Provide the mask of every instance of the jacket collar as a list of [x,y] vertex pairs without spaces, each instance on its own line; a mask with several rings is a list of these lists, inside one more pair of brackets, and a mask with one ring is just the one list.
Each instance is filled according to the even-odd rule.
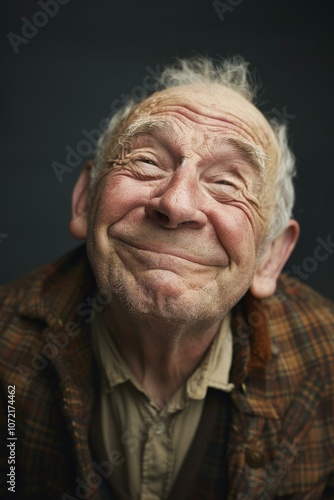
[[84,303],[87,297],[91,297],[94,292],[95,284],[95,280],[87,258],[85,245],[82,245],[52,264],[39,271],[36,277],[36,270],[29,274],[21,283],[21,287],[28,290],[19,306],[19,315],[33,319],[37,319],[46,322],[51,329],[56,331],[63,327],[67,322],[72,321],[76,318],[80,304]]
[[236,305],[232,311],[233,352],[233,359],[230,377],[231,381],[236,387],[240,387],[245,381],[247,377],[250,373],[259,372],[265,370],[271,358],[272,354],[271,344],[267,318],[268,316],[268,302],[256,300],[248,291],[241,301]]

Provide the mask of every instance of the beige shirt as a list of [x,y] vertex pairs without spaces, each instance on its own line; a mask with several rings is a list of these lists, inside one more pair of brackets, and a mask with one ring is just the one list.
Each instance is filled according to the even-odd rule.
[[115,450],[120,451],[125,459],[124,464],[118,468],[112,480],[132,499],[145,500],[162,500],[167,498],[193,439],[200,419],[208,386],[229,392],[235,387],[229,381],[229,372],[232,360],[232,335],[230,325],[230,315],[225,316],[220,330],[200,365],[181,388],[177,391],[163,408],[149,398],[128,367],[103,322],[102,315],[98,315],[93,323],[93,345],[101,370],[101,431],[108,457]]

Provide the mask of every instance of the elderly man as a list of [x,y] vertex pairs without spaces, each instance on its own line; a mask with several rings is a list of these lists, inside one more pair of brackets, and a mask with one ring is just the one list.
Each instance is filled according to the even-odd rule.
[[280,274],[298,238],[298,223],[292,219],[294,161],[287,145],[285,126],[267,120],[254,104],[245,62],[237,59],[216,64],[205,58],[181,61],[163,72],[158,90],[140,103],[129,103],[112,118],[98,145],[95,160],[86,164],[73,191],[71,234],[77,238],[87,240],[87,244],[58,261],[2,289],[1,350],[2,399],[6,408],[9,395],[16,410],[15,432],[10,435],[7,414],[2,416],[2,435],[8,438],[1,468],[7,480],[2,491],[15,491],[20,498],[71,499],[296,499],[333,498],[334,463],[333,342],[333,304],[303,285]]

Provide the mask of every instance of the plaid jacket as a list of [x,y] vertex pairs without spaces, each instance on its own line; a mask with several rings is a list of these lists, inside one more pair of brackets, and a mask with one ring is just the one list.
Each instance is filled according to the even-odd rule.
[[[48,499],[100,498],[87,437],[96,389],[95,366],[90,343],[90,326],[96,310],[103,307],[102,300],[94,299],[94,279],[86,257],[85,247],[81,247],[54,264],[31,273],[17,282],[0,288],[0,349],[1,403],[0,418],[1,445],[0,466],[1,476],[0,497],[7,492],[8,498],[40,498]],[[232,418],[228,452],[229,500],[272,499],[334,499],[334,446],[334,309],[331,303],[304,285],[293,283],[282,275],[276,295],[267,301],[257,302],[247,294],[234,309],[232,325],[234,340],[231,380],[237,387],[232,392]],[[210,449],[210,464],[206,466],[186,499],[220,499],[212,484],[221,466],[218,440]],[[16,496],[8,492],[10,448],[5,445],[14,442],[9,434],[7,416],[8,386],[15,386],[15,454]]]

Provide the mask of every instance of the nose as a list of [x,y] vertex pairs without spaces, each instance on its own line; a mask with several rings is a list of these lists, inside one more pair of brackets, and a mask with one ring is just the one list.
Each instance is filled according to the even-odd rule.
[[171,229],[182,227],[186,227],[198,229],[204,226],[207,220],[206,216],[200,208],[201,193],[193,174],[187,171],[186,167],[182,166],[174,172],[167,184],[163,184],[154,194],[145,207],[145,212],[149,219],[164,227]]

